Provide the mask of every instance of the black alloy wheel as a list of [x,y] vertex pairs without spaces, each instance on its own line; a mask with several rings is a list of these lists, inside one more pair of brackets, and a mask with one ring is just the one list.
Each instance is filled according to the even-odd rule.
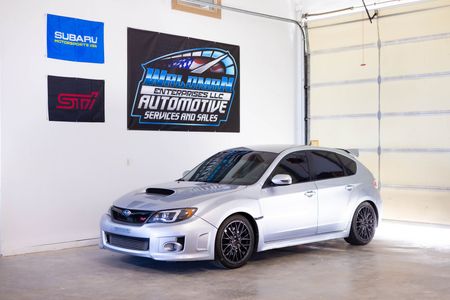
[[216,238],[215,248],[216,260],[223,266],[231,269],[238,268],[246,264],[253,252],[254,246],[254,232],[252,227],[248,220],[241,215],[233,215],[226,219],[219,228]]
[[357,208],[354,214],[352,221],[349,237],[345,238],[347,242],[353,245],[364,245],[369,243],[373,239],[377,225],[377,218],[376,213],[374,209],[371,204],[367,202],[362,202]]

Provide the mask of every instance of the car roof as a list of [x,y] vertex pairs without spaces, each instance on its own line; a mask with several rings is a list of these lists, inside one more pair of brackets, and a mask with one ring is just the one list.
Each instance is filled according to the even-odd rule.
[[[278,154],[289,150],[289,152],[293,151],[306,150],[324,150],[336,152],[341,153],[350,154],[353,156],[358,156],[360,153],[352,153],[358,150],[352,149],[348,150],[333,148],[313,146],[302,145],[288,144],[269,144],[267,145],[255,145],[251,146],[239,147],[240,148],[244,148],[249,149],[253,151],[270,152]],[[238,149],[237,147],[233,149]]]
[[[247,146],[235,148],[234,149],[244,148],[247,149],[254,151],[269,152],[275,153],[279,153],[283,152],[287,150],[298,150],[316,148],[318,147],[304,146],[306,145],[285,144],[268,144],[266,145],[257,145]],[[326,148],[321,148],[324,149]]]
[[268,145],[256,145],[244,147],[254,151],[271,152],[276,153],[280,153],[288,149],[300,147],[302,147],[298,145],[286,144],[270,144],[272,145],[266,144]]

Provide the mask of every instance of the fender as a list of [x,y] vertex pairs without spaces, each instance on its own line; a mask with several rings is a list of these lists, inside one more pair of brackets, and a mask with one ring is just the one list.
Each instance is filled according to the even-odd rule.
[[239,213],[245,213],[249,215],[254,219],[261,217],[262,213],[260,209],[258,199],[238,199],[229,201],[209,210],[203,214],[198,217],[200,217],[218,229],[225,219],[234,214]]

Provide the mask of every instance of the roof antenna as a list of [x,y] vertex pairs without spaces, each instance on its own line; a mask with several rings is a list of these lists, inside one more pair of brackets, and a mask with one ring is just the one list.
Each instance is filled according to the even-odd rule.
[[364,0],[362,0],[362,2],[364,6],[366,12],[370,22],[370,24],[376,15],[377,17],[377,12],[374,12],[374,13],[371,17],[370,14]]

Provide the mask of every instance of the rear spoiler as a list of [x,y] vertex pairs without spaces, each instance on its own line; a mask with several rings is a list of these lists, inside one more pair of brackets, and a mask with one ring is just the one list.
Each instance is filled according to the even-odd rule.
[[350,154],[355,157],[359,157],[359,149],[354,148],[352,149],[338,149],[341,150],[345,152]]

